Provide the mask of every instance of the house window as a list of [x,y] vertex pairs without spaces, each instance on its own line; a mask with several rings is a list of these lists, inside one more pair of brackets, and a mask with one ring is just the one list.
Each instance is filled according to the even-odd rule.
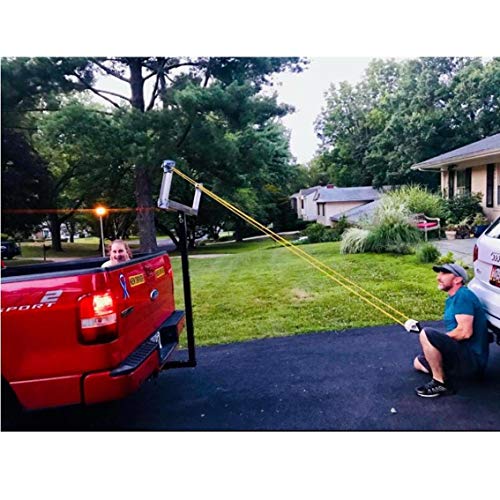
[[466,194],[471,194],[471,187],[472,169],[468,167],[467,169],[458,171],[456,172],[457,186],[457,194],[461,195]]
[[320,216],[324,216],[325,214],[325,204],[323,203],[317,203],[317,215]]
[[486,196],[486,207],[493,207],[493,201],[494,179],[494,164],[488,164],[487,167],[487,173]]
[[449,168],[448,177],[448,198],[453,198],[455,193],[455,171],[450,169]]
[[304,209],[304,200],[303,196],[300,200],[301,204],[301,209]]

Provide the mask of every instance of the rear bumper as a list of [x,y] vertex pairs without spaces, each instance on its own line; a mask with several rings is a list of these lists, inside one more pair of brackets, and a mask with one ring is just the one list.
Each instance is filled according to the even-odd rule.
[[162,366],[167,362],[177,346],[179,334],[184,325],[184,311],[175,311],[156,331],[121,363],[117,367],[110,371],[88,374],[83,378],[83,403],[92,404],[122,398],[135,391],[149,378],[160,371]]
[[179,335],[184,326],[185,318],[183,311],[175,311],[157,330],[119,365],[112,370],[87,374],[17,382],[11,383],[12,388],[22,406],[30,410],[81,403],[90,404],[123,398],[135,391],[151,376],[158,373],[174,352],[177,345]]
[[468,284],[468,288],[475,294],[482,304],[487,317],[488,322],[495,328],[500,329],[500,289],[482,281],[476,278],[475,278]]

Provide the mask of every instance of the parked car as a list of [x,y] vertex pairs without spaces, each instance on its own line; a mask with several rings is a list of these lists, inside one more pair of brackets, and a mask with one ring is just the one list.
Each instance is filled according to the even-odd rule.
[[468,286],[477,296],[483,304],[487,317],[490,330],[496,335],[497,343],[500,344],[500,217],[494,221],[478,239],[473,251],[474,271],[474,277]]
[[5,241],[1,241],[1,255],[2,259],[6,258],[7,259],[12,259],[14,256],[21,255],[21,250],[18,244],[13,241],[7,240]]

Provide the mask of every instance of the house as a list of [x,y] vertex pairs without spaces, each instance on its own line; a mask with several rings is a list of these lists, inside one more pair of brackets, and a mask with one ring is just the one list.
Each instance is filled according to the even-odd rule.
[[316,203],[313,198],[317,190],[321,188],[321,186],[315,186],[310,188],[302,189],[297,193],[295,193],[290,197],[292,210],[296,211],[298,218],[307,221],[315,221],[317,217],[317,212]]
[[375,210],[380,203],[380,198],[371,202],[358,206],[347,211],[339,213],[330,217],[331,222],[338,222],[343,216],[352,224],[356,224],[364,220],[370,219]]
[[372,203],[379,199],[381,194],[378,190],[370,186],[352,187],[336,187],[330,184],[317,190],[314,196],[314,200],[316,204],[317,216],[317,222],[327,226],[330,226],[342,216],[346,216],[350,222],[356,222],[363,216],[368,217],[377,205]]
[[489,220],[493,220],[500,215],[500,133],[499,133],[462,147],[413,165],[412,170],[435,171],[441,173],[441,188],[443,195],[449,198],[459,194],[468,193],[479,193],[483,194],[482,203],[483,210]]

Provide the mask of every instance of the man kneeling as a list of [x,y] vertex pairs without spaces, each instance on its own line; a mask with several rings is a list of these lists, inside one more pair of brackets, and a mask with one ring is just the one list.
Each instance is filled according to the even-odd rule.
[[445,334],[431,328],[426,328],[420,331],[419,338],[423,353],[414,358],[414,367],[418,370],[431,375],[432,379],[426,384],[415,389],[418,396],[429,398],[456,393],[449,379],[458,376],[468,377],[482,374],[486,368],[489,351],[487,320],[480,302],[473,292],[466,288],[467,274],[463,267],[456,264],[447,264],[439,266],[434,266],[433,270],[437,273],[438,288],[448,293],[444,312]]

